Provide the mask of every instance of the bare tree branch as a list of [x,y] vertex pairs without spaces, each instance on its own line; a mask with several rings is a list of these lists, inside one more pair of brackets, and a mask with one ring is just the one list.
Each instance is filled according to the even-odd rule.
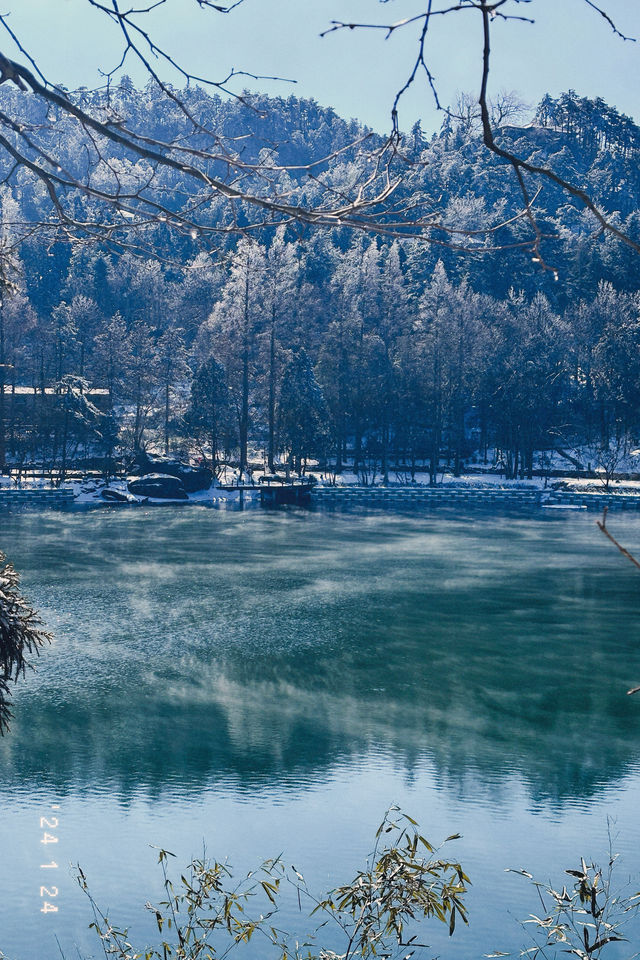
[[[549,167],[532,163],[499,145],[495,140],[488,89],[491,49],[491,25],[496,19],[534,24],[532,17],[510,12],[513,4],[530,4],[535,0],[462,0],[436,7],[434,0],[427,0],[426,12],[390,23],[371,23],[335,21],[322,35],[345,30],[367,30],[382,31],[387,39],[400,29],[417,25],[420,29],[417,41],[418,51],[407,79],[395,95],[391,111],[392,129],[391,140],[397,142],[401,139],[397,109],[401,100],[421,72],[425,77],[437,109],[455,118],[455,113],[443,106],[433,74],[429,66],[426,49],[429,28],[433,20],[455,13],[475,12],[481,14],[483,31],[481,84],[478,99],[484,144],[489,151],[512,166],[524,201],[523,215],[528,219],[533,235],[530,247],[534,259],[543,269],[552,271],[557,277],[557,270],[545,262],[541,249],[543,235],[536,218],[526,182],[523,173],[527,173],[550,181],[581,203],[596,219],[602,232],[609,233],[639,253],[640,244],[618,227],[612,218],[598,206],[585,190],[561,176]],[[591,0],[583,0],[587,5],[603,17],[616,36],[627,42],[634,39],[624,34],[604,8]]]
[[[50,131],[62,121],[77,124],[83,139],[84,170],[66,170],[46,137],[46,125],[39,129],[4,110],[0,117],[5,132],[0,143],[11,160],[11,170],[4,182],[14,182],[19,169],[27,170],[46,190],[54,217],[45,227],[81,243],[100,238],[126,245],[136,231],[143,232],[156,222],[198,238],[240,230],[236,207],[255,213],[242,217],[244,231],[275,223],[300,223],[315,226],[342,227],[394,237],[409,237],[463,252],[479,253],[516,248],[531,251],[534,260],[549,270],[541,251],[545,237],[537,219],[535,206],[540,187],[531,188],[525,176],[548,179],[588,209],[603,230],[640,252],[640,248],[582,188],[557,175],[550,167],[533,164],[496,142],[492,123],[502,112],[493,110],[488,92],[491,23],[496,20],[534,22],[519,11],[536,0],[426,0],[425,12],[387,24],[334,21],[325,33],[362,29],[383,31],[387,38],[403,28],[418,28],[418,51],[404,84],[395,94],[391,110],[392,132],[386,144],[364,136],[323,157],[289,167],[275,162],[276,143],[259,163],[244,160],[241,141],[223,135],[196,116],[187,99],[162,77],[169,68],[187,83],[215,89],[257,110],[250,96],[233,91],[232,81],[241,76],[267,79],[235,69],[220,81],[194,73],[154,38],[148,16],[169,4],[169,0],[150,0],[124,9],[120,0],[85,0],[95,12],[115,25],[122,39],[119,63],[106,73],[106,98],[99,102],[81,93],[74,94],[48,81],[27,45],[11,26],[7,14],[0,14],[0,24],[26,64],[0,51],[0,83],[11,82],[27,96],[34,96],[50,108]],[[482,136],[488,150],[513,168],[522,197],[522,207],[514,216],[468,230],[449,226],[436,202],[419,205],[399,198],[403,177],[398,111],[402,97],[422,75],[439,110],[444,111],[426,51],[434,21],[470,11],[482,17],[483,35],[481,87],[479,101]],[[169,142],[156,138],[143,129],[134,129],[113,104],[113,80],[130,56],[137,59],[162,95],[182,119],[185,130]],[[349,186],[334,181],[326,167],[342,152],[360,164],[358,179]],[[317,194],[307,206],[297,202],[282,179],[293,173],[306,173]],[[125,177],[107,149],[110,143],[147,167]],[[80,221],[71,200],[79,193],[97,202],[100,219]],[[518,221],[529,224],[529,231],[523,240],[500,243],[499,232]],[[228,14],[243,1],[192,0],[198,8]],[[162,170],[172,171],[190,186],[167,193],[161,178]],[[585,0],[586,5],[602,16],[617,36],[628,40],[601,4]],[[214,223],[206,216],[222,200],[230,206],[228,220]]]
[[624,34],[618,29],[614,21],[610,15],[606,13],[606,11],[597,4],[591,0],[584,0],[585,3],[604,18],[615,34],[624,41],[636,42],[636,38],[631,37]]
[[[630,561],[636,568],[640,569],[640,563],[630,551],[623,547],[615,537],[611,534],[606,525],[608,508],[606,506],[603,511],[602,521],[597,521],[597,526],[614,545],[626,559]],[[626,694],[631,695],[640,692],[640,685],[628,690]]]
[[624,548],[610,532],[606,526],[606,521],[608,509],[609,508],[605,507],[603,513],[602,521],[597,521],[597,525],[599,528],[605,535],[630,562],[640,570],[640,562],[625,548]]

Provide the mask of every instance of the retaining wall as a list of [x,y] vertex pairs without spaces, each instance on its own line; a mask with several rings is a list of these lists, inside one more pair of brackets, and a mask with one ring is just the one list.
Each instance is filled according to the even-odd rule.
[[0,492],[0,507],[29,506],[44,506],[57,507],[71,504],[75,501],[73,491],[68,489],[33,489],[9,488],[1,487]]
[[313,490],[311,502],[325,504],[400,504],[419,503],[423,504],[517,506],[530,505],[534,506],[553,505],[582,506],[600,511],[606,506],[610,508],[640,509],[640,495],[599,492],[587,493],[530,489],[501,489],[465,487],[367,487],[355,486],[326,487],[316,486]]
[[[313,488],[311,502],[316,504],[341,505],[361,504],[366,505],[406,505],[412,503],[430,505],[527,506],[559,505],[578,506],[601,511],[606,506],[612,509],[629,509],[640,510],[640,495],[599,492],[587,493],[568,491],[549,491],[533,489],[501,489],[465,487],[368,487],[352,485],[331,487],[317,486]],[[66,489],[38,489],[0,488],[0,507],[29,506],[42,506],[59,507],[74,504],[73,491]]]

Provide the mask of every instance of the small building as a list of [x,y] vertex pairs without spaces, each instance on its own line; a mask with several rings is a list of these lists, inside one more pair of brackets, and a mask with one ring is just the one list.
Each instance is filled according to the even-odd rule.
[[[46,419],[53,406],[56,390],[52,387],[45,387],[44,391],[39,388],[21,385],[14,386],[5,384],[3,393],[0,399],[0,408],[5,429],[17,428],[34,427]],[[105,388],[92,388],[86,391],[85,395],[100,412],[107,413],[110,407],[109,391]]]

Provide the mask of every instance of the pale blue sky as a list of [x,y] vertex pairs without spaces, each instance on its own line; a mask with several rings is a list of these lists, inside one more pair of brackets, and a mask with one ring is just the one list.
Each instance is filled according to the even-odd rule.
[[[345,32],[320,39],[319,34],[334,19],[388,23],[424,9],[424,0],[256,0],[248,0],[228,16],[199,9],[194,0],[169,0],[162,11],[147,19],[156,36],[176,57],[200,73],[220,79],[232,68],[296,79],[296,85],[263,81],[237,81],[238,90],[244,85],[274,94],[312,97],[346,117],[356,117],[380,131],[387,131],[394,91],[405,81],[415,52],[415,31],[398,31],[389,42],[378,32]],[[640,120],[640,43],[624,43],[613,35],[603,20],[581,0],[535,0],[517,5],[517,11],[536,18],[536,24],[495,24],[491,89],[517,89],[527,102],[536,103],[545,91],[555,94],[573,87],[580,95],[599,96]],[[3,0],[2,12],[10,12],[12,27],[35,54],[51,79],[69,86],[95,86],[101,83],[96,67],[107,69],[118,61],[118,38],[104,17],[90,8],[86,0]],[[479,75],[479,17],[471,11],[442,19],[433,27],[430,60],[444,103],[452,103],[457,90],[476,91]],[[427,131],[441,126],[424,82],[402,101],[400,123],[407,130],[418,116]],[[624,32],[640,37],[640,0],[601,0]],[[132,60],[125,70],[139,83],[143,76]],[[7,37],[0,49],[15,54]]]

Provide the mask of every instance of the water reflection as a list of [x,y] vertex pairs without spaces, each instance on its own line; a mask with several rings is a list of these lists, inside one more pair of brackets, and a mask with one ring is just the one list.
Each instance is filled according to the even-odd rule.
[[[16,689],[16,716],[10,736],[0,742],[0,851],[4,880],[0,887],[0,949],[16,960],[58,956],[56,935],[66,956],[97,954],[86,905],[66,869],[59,869],[60,914],[39,915],[40,816],[60,805],[59,865],[82,861],[98,899],[124,924],[133,923],[136,944],[154,940],[153,921],[140,904],[161,896],[151,843],[176,851],[180,867],[206,847],[242,869],[285,849],[318,892],[349,878],[365,857],[383,810],[394,798],[417,815],[433,839],[461,831],[459,856],[476,882],[469,895],[472,924],[448,942],[446,932],[428,931],[434,952],[455,960],[522,946],[521,930],[508,928],[504,904],[518,917],[532,910],[531,898],[502,871],[510,864],[555,877],[580,854],[607,855],[607,815],[618,815],[626,870],[636,870],[639,704],[623,692],[640,677],[638,578],[598,536],[592,518],[431,514],[168,510],[0,516],[0,543],[23,573],[25,588],[57,636],[33,674]],[[640,543],[640,520],[625,517],[625,541]],[[301,922],[294,906],[281,922],[289,929]]]
[[[591,518],[474,517],[310,514],[297,511],[243,514],[170,510],[122,514],[3,516],[2,543],[24,575],[25,584],[56,632],[56,643],[18,692],[13,732],[0,746],[3,781],[27,792],[45,782],[61,793],[107,785],[125,800],[142,790],[155,798],[168,789],[197,795],[214,779],[240,791],[295,792],[326,778],[335,764],[375,752],[389,758],[408,778],[425,757],[433,764],[435,779],[464,798],[471,783],[499,803],[502,785],[518,777],[531,798],[562,806],[571,797],[589,798],[623,778],[637,758],[640,711],[624,690],[640,677],[640,646],[636,643],[639,602],[637,578],[598,540]],[[635,517],[625,524],[632,537],[640,533]]]

